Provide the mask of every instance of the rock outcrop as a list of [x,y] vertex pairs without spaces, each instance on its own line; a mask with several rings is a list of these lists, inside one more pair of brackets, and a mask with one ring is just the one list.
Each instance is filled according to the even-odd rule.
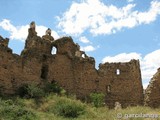
[[[41,38],[36,33],[34,24],[32,24],[28,31],[29,32],[28,36],[26,40],[25,47],[20,55],[13,54],[11,49],[4,45],[0,44],[0,89],[3,94],[7,95],[14,94],[18,88],[25,84],[29,84],[34,83],[39,85],[43,85],[45,81],[50,82],[55,81],[61,86],[69,93],[76,94],[77,98],[82,100],[87,99],[90,93],[95,92],[103,92],[106,96],[106,104],[112,109],[117,101],[124,107],[131,105],[143,105],[143,91],[139,61],[135,60],[125,63],[110,63],[100,64],[99,69],[100,70],[96,70],[95,65],[95,61],[93,57],[86,56],[85,52],[79,50],[79,45],[74,43],[71,37],[66,37],[60,38],[56,40],[49,34],[47,34]],[[56,54],[50,54],[54,46],[57,50]],[[1,37],[3,40],[5,39]]]
[[157,71],[157,73],[152,77],[150,82],[146,90],[145,91],[145,97],[144,101],[146,106],[155,107],[153,108],[160,107],[160,67]]

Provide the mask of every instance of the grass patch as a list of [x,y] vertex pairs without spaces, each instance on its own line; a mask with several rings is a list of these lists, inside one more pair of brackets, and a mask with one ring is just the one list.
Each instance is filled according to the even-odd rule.
[[22,104],[18,104],[18,103],[10,99],[8,100],[4,100],[0,99],[0,118],[3,120],[31,120],[35,119],[36,120],[36,115],[30,110],[25,108]]
[[[42,98],[42,102],[41,103],[37,105],[34,100],[34,98],[28,98],[30,99],[21,98],[5,99],[0,99],[0,120],[160,120],[160,118],[152,118],[150,117],[146,118],[130,116],[128,115],[137,114],[148,114],[153,115],[151,114],[158,115],[159,114],[160,108],[158,109],[153,109],[149,107],[138,106],[136,107],[130,107],[123,109],[116,110],[112,109],[111,110],[106,107],[107,106],[100,107],[96,107],[91,104],[85,104],[78,100],[72,98],[68,98],[64,96],[60,96],[55,94],[49,94],[49,95]],[[122,115],[120,117],[122,118],[118,119],[118,115]]]
[[49,106],[48,110],[49,112],[53,112],[55,114],[59,116],[62,116],[68,118],[76,118],[80,115],[84,114],[85,110],[85,107],[82,103],[74,101],[69,99],[64,98],[60,98],[62,99],[57,100],[54,104],[53,106]]

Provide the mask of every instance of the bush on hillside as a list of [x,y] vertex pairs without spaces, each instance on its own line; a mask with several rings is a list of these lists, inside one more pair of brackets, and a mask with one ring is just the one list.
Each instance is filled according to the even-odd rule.
[[47,82],[44,87],[45,94],[46,93],[52,93],[52,92],[57,94],[60,95],[63,89],[55,82],[50,83],[48,82]]
[[36,85],[34,84],[30,84],[29,86],[28,84],[27,91],[30,98],[40,98],[44,96],[45,94],[43,90],[44,89],[42,89]]
[[17,94],[21,97],[30,98],[39,98],[43,97],[48,94],[53,93],[55,93],[59,95],[64,94],[65,94],[65,90],[60,87],[56,82],[51,82],[53,83],[46,82],[43,87],[39,87],[39,86],[32,83],[33,84],[25,84],[18,88],[20,89],[17,90]]
[[18,88],[17,92],[17,96],[18,95],[23,98],[24,97],[26,97],[28,93],[27,89],[28,85],[26,84],[22,85],[22,86]]
[[104,103],[105,97],[106,96],[102,93],[91,93],[90,96],[89,96],[91,101],[95,107],[102,107]]
[[31,85],[25,85],[21,86],[18,90],[18,94],[20,97],[35,98],[40,98],[44,96],[45,94],[43,89],[34,84],[29,84]]
[[68,118],[76,118],[80,115],[81,115],[85,112],[85,108],[84,105],[80,104],[82,103],[77,103],[73,101],[64,99],[60,99],[62,100],[57,101],[54,106],[49,106],[51,107],[47,110],[51,112],[52,112],[57,115],[60,116],[62,116]]
[[0,100],[0,118],[3,120],[31,120],[36,119],[36,115],[31,111],[30,111],[25,108],[14,103],[14,101],[9,99],[10,100],[3,101],[5,100]]

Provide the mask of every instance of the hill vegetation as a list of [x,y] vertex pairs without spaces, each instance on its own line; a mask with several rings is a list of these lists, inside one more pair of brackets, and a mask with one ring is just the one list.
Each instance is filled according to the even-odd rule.
[[102,105],[103,99],[103,95],[101,94],[91,94],[91,103],[82,103],[81,101],[77,100],[76,99],[74,95],[66,95],[64,90],[54,85],[47,88],[47,91],[45,87],[42,89],[34,85],[29,85],[31,86],[26,86],[22,89],[26,92],[21,93],[21,96],[16,96],[8,98],[1,97],[0,102],[0,120],[73,120],[71,119],[78,120],[119,120],[117,119],[124,120],[156,120],[160,120],[157,115],[159,114],[160,109],[154,109],[147,107],[143,107],[139,106],[135,107],[130,107],[123,109],[116,110],[112,109],[108,109],[103,103]]

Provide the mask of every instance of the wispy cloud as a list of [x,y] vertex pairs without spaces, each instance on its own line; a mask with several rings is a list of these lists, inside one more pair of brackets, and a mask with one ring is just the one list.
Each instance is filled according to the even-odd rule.
[[[141,54],[137,53],[122,53],[115,56],[109,56],[105,57],[102,61],[103,63],[106,62],[127,62],[131,60],[132,59],[139,59],[140,61],[142,75],[142,79],[145,80],[150,80],[154,74],[155,74],[157,70],[160,66],[160,49],[154,51],[150,53],[149,53],[143,57],[142,56]],[[145,87],[146,85],[148,83],[145,83]]]
[[159,69],[160,65],[160,60],[159,62],[160,58],[160,49],[156,50],[148,54],[144,57],[143,58],[141,61],[141,65],[142,73],[144,79],[150,79],[153,75],[154,74],[156,73],[158,67]]
[[78,39],[83,43],[92,43],[84,36],[83,36]]
[[82,46],[81,45],[80,50],[87,52],[91,52],[97,50],[100,46],[99,45],[95,46],[92,45],[92,41],[91,43],[90,40],[84,36],[83,36],[79,38],[79,41],[85,44],[88,44],[86,46]]
[[127,2],[130,2],[128,3],[135,1],[133,0],[127,0]]
[[[135,8],[136,4],[132,4],[130,3],[127,5],[123,7],[119,8],[117,6],[104,4],[101,0],[83,0],[83,1],[79,3],[77,2],[73,2],[68,11],[67,11],[62,15],[64,16],[57,17],[59,21],[58,27],[65,33],[67,34],[78,35],[82,34],[83,32],[87,30],[94,35],[107,34],[111,34],[115,33],[123,28],[132,28],[139,25],[144,24],[148,24],[156,20],[157,17],[160,13],[160,2],[158,1],[151,1],[150,6],[147,11],[143,11],[143,12],[136,10],[132,10]],[[129,0],[130,2],[133,0]]]
[[87,46],[79,48],[83,51],[88,52],[95,51],[96,49],[96,48],[90,45]]
[[141,54],[139,54],[134,52],[132,53],[127,53],[129,54],[125,53],[122,53],[115,56],[106,56],[106,57],[102,59],[102,63],[107,62],[127,62],[131,60],[132,59],[141,59]]
[[[10,34],[10,39],[20,40],[23,41],[27,38],[29,25],[15,26],[9,21],[11,20],[5,19],[1,21],[0,22],[0,27],[9,32]],[[46,30],[47,30],[47,27],[39,25],[37,25],[36,28],[36,30],[39,36],[40,36],[44,35]],[[55,38],[59,38],[59,35],[53,30],[52,29],[52,34],[54,37]]]

